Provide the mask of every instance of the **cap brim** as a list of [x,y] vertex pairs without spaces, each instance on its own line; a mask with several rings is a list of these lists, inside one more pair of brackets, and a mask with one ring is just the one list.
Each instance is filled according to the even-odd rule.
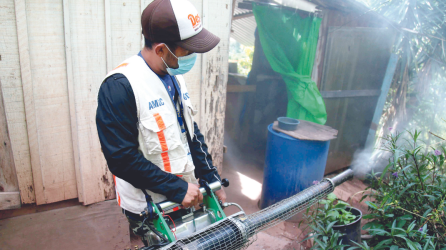
[[203,53],[207,52],[211,50],[219,43],[220,39],[220,38],[216,36],[204,28],[197,34],[187,39],[177,42],[175,42],[175,44],[183,48],[193,52],[199,53]]

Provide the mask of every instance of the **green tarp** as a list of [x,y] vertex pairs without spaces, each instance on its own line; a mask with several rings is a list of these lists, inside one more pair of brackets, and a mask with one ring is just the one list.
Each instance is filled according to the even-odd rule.
[[325,106],[324,102],[318,89],[316,83],[311,80],[311,75],[317,47],[318,36],[321,19],[316,17],[307,17],[303,18],[296,12],[286,9],[268,6],[254,5],[253,10],[257,24],[261,45],[269,63],[274,71],[280,73],[287,86],[288,101],[287,110],[287,116],[293,118],[305,120],[321,124],[325,124],[327,118]]

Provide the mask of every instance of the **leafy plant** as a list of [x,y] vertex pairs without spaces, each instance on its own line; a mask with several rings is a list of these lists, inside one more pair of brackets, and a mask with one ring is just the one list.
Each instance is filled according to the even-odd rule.
[[311,249],[320,250],[337,249],[342,250],[348,245],[343,245],[339,239],[344,235],[336,230],[332,228],[336,221],[330,223],[326,225],[322,222],[315,221],[315,223],[309,226],[312,228],[312,235],[305,240],[313,238],[316,243]]
[[[369,198],[366,202],[371,213],[362,217],[371,221],[365,225],[363,229],[368,229],[370,234],[374,236],[369,243],[375,250],[379,246],[387,246],[387,249],[395,250],[402,249],[446,249],[446,215],[446,178],[444,174],[445,148],[428,148],[419,141],[420,131],[412,132],[407,132],[408,138],[403,138],[403,133],[390,134],[383,139],[382,149],[391,153],[389,163],[381,173],[372,173],[371,185],[366,189],[368,193],[363,195],[362,200]],[[364,244],[355,249],[367,249]]]
[[353,222],[357,217],[350,212],[345,209],[351,205],[343,201],[337,199],[336,194],[330,193],[327,197],[327,199],[318,202],[324,206],[316,209],[320,210],[316,214],[315,219],[329,223],[335,222],[335,225],[345,225]]
[[440,122],[440,117],[444,117],[446,113],[446,102],[444,96],[446,87],[445,83],[446,77],[446,1],[442,0],[358,0],[368,6],[371,12],[377,13],[376,18],[385,26],[392,30],[396,35],[393,46],[393,53],[397,54],[399,59],[380,124],[379,134],[383,134],[385,128],[392,127],[416,129],[421,129],[427,132],[422,136],[427,140],[433,138],[427,133],[429,129],[440,131],[440,136],[446,136],[446,124]]
[[233,60],[237,61],[237,65],[238,71],[240,74],[247,75],[251,70],[254,51],[254,46],[245,46],[239,43],[235,40],[231,38],[230,40],[229,55],[229,60]]
[[[419,138],[421,133],[417,129],[413,132],[397,133],[384,137],[381,149],[390,152],[389,162],[382,172],[372,173],[370,186],[363,193],[361,201],[365,199],[371,213],[362,217],[370,220],[363,228],[373,236],[371,240],[346,249],[349,250],[357,249],[370,250],[377,250],[381,249],[400,250],[404,249],[417,250],[446,249],[446,189],[445,162],[446,147],[435,148],[426,146]],[[306,217],[311,229],[312,237],[316,243],[313,249],[343,249],[347,246],[341,244],[339,240],[342,235],[331,227],[337,223],[347,223],[353,219],[342,212],[348,204],[341,201],[336,202],[336,196],[330,194],[326,200],[321,200],[318,207],[307,210]]]
[[[335,194],[331,193],[327,196],[327,199],[320,200],[318,206],[306,210],[305,217],[306,223],[310,229],[309,237],[303,241],[313,238],[316,243],[311,249],[325,250],[332,249],[343,249],[348,246],[342,243],[340,238],[345,235],[338,231],[333,229],[333,225],[346,225],[352,223],[357,217],[348,210],[349,204],[341,200],[338,200]],[[301,226],[304,221],[300,222],[299,226]]]

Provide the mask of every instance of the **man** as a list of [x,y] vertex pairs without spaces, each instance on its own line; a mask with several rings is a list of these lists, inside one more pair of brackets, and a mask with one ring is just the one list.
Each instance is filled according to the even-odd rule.
[[[141,226],[141,218],[137,215],[147,207],[146,193],[156,203],[166,200],[177,202],[185,208],[199,205],[203,198],[199,191],[198,178],[210,183],[221,180],[209,154],[203,136],[193,118],[196,112],[192,105],[182,74],[187,73],[194,65],[197,53],[204,53],[215,47],[220,39],[202,27],[200,16],[194,6],[186,0],[155,0],[145,8],[141,17],[142,32],[145,40],[145,46],[139,54],[127,59],[106,76],[99,91],[96,121],[101,146],[109,168],[114,176],[118,203],[127,217],[134,232],[142,237],[143,241],[148,240],[149,229]],[[225,190],[221,189],[215,193],[223,203],[226,199]]]

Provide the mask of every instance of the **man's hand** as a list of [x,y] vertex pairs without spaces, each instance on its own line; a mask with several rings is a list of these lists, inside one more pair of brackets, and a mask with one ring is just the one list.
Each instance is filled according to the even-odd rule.
[[197,184],[188,183],[188,187],[187,192],[181,204],[186,208],[199,205],[202,201],[203,200],[203,196],[201,193]]
[[227,198],[226,194],[222,186],[221,189],[215,192],[215,194],[218,198],[218,199],[222,201],[222,203],[225,203],[226,202],[226,198]]

